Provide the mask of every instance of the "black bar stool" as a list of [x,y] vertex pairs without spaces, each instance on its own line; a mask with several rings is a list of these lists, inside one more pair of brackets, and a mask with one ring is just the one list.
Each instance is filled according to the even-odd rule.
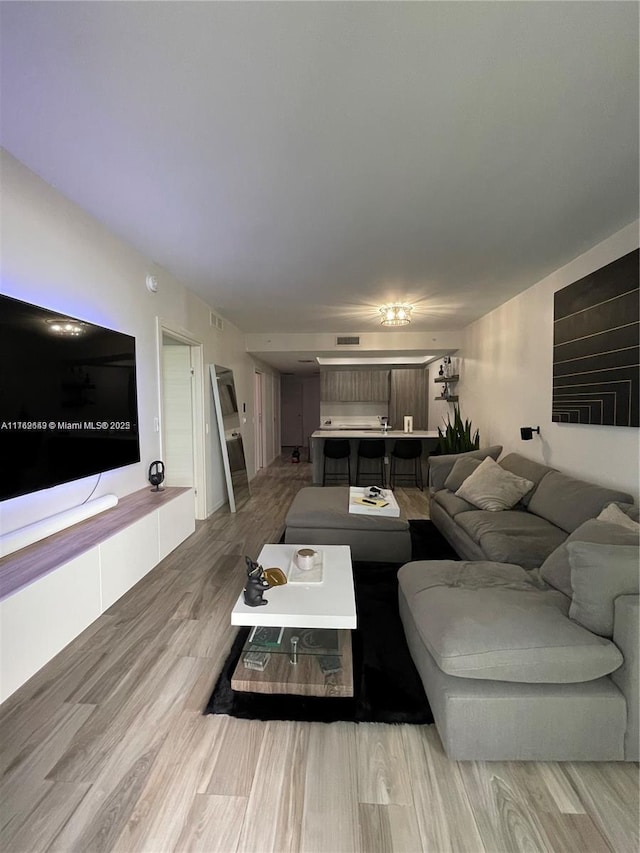
[[[385,447],[385,441],[382,439],[361,439],[358,446],[357,459],[356,479],[355,484],[359,486],[360,468],[360,459],[379,460],[380,465],[379,478],[379,484],[374,483],[371,485],[380,485],[383,489],[385,486],[385,471],[384,467]],[[364,471],[365,475],[370,476],[372,472]]]
[[406,460],[414,462],[412,474],[401,474],[402,478],[412,477],[417,487],[423,491],[423,483],[421,457],[422,455],[422,441],[419,439],[397,439],[391,453],[390,476],[390,484],[392,489],[394,489],[397,475],[396,470],[398,460]]
[[[322,485],[325,485],[327,474],[327,459],[339,460],[342,459],[347,459],[347,469],[348,483],[351,484],[351,468],[350,464],[351,448],[349,439],[325,439],[323,451],[323,474]],[[330,476],[339,478],[342,477],[342,472],[329,472]]]

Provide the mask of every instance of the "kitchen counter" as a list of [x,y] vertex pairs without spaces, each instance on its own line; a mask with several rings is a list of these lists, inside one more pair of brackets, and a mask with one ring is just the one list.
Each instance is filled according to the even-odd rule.
[[429,431],[419,430],[415,430],[411,433],[407,433],[401,430],[391,430],[383,431],[379,428],[371,429],[331,429],[323,428],[312,432],[311,439],[342,438],[389,438],[393,439],[404,438],[415,438],[438,439],[438,434],[437,430]]
[[[385,465],[388,466],[389,457],[396,440],[411,439],[421,439],[423,443],[422,461],[423,465],[423,478],[426,483],[425,468],[429,453],[437,447],[438,439],[438,430],[415,430],[411,433],[407,433],[401,430],[389,430],[385,432],[378,428],[372,429],[332,429],[322,428],[313,432],[310,438],[310,445],[311,459],[313,466],[313,484],[322,485],[323,459],[323,445],[325,439],[348,439],[351,446],[351,471],[355,479],[358,443],[360,439],[384,439],[386,452]],[[366,475],[360,479],[366,479]]]

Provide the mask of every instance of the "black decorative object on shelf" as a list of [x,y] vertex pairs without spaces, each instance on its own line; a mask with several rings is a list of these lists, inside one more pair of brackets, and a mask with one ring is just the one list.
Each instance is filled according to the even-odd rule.
[[150,491],[157,492],[165,490],[160,487],[165,478],[165,472],[164,462],[158,460],[151,463],[148,474],[148,479],[153,487]]
[[457,403],[459,398],[458,395],[451,393],[451,384],[456,383],[459,379],[459,375],[444,376],[441,374],[437,377],[435,377],[433,381],[439,384],[442,384],[441,396],[434,398],[437,401],[445,401],[451,403]]
[[247,567],[247,581],[244,590],[244,601],[247,606],[253,607],[266,605],[269,602],[263,598],[264,591],[269,588],[270,584],[265,578],[263,568],[260,564],[252,560],[248,557],[244,557]]

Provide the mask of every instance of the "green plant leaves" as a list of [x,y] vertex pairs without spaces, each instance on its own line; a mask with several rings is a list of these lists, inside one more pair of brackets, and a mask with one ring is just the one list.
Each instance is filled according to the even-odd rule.
[[471,422],[467,419],[463,422],[461,418],[459,407],[454,404],[454,418],[452,424],[450,415],[448,413],[444,433],[438,426],[439,444],[440,453],[444,455],[470,451],[479,448],[480,444],[479,432],[477,429],[472,435],[472,429]]

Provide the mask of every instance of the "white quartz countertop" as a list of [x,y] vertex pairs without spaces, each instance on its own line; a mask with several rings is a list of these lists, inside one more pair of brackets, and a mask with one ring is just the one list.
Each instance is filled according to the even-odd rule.
[[351,430],[342,428],[334,430],[323,428],[313,432],[311,438],[378,438],[390,438],[394,439],[405,438],[409,439],[414,438],[427,438],[438,439],[438,430],[427,431],[423,430],[415,430],[411,433],[407,433],[401,430],[388,430],[385,432],[379,429],[357,429]]

